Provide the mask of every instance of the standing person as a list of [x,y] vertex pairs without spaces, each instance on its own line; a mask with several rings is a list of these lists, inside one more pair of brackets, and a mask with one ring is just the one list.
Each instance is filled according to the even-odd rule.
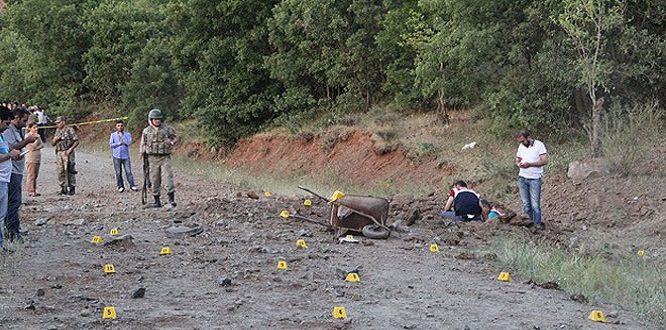
[[[5,220],[6,235],[10,241],[20,240],[20,216],[19,212],[22,201],[22,188],[23,174],[25,166],[25,158],[22,156],[12,159],[12,168],[8,190],[8,203],[7,212]],[[25,126],[29,116],[27,109],[23,107],[19,107],[13,110],[13,118],[8,128],[2,134],[5,141],[11,149],[15,149],[21,153],[26,145],[32,143],[36,140],[34,136],[28,135],[24,136],[22,130]]]
[[531,137],[530,132],[526,130],[521,130],[516,134],[516,138],[519,144],[516,156],[516,164],[519,168],[519,178],[518,183],[524,212],[532,221],[537,228],[543,229],[544,225],[542,221],[542,216],[540,202],[543,171],[543,166],[548,163],[548,153],[546,147],[542,142]]
[[41,163],[41,149],[43,149],[44,145],[43,141],[38,131],[39,127],[37,122],[30,122],[28,125],[29,130],[28,134],[35,137],[35,141],[25,146],[28,153],[25,157],[26,159],[26,185],[28,192],[28,196],[33,197],[41,196],[36,189],[36,183]]
[[151,206],[157,208],[161,207],[160,197],[161,179],[163,173],[166,180],[166,189],[170,206],[176,206],[175,197],[175,187],[173,181],[173,175],[171,165],[171,158],[172,148],[179,140],[174,129],[170,126],[162,123],[163,116],[161,110],[157,109],[152,109],[148,115],[148,121],[149,125],[143,130],[141,140],[140,149],[142,157],[148,157],[150,180],[152,184],[152,190],[154,202]]
[[46,141],[46,136],[45,138],[46,133],[44,128],[42,127],[47,125],[49,120],[49,119],[44,110],[35,105],[36,109],[35,113],[37,117],[37,123],[39,127],[38,131],[43,141]]
[[52,146],[55,146],[56,154],[56,168],[58,179],[61,189],[60,194],[74,195],[75,193],[76,182],[75,157],[75,149],[79,144],[78,136],[73,128],[66,125],[66,121],[64,117],[58,116],[55,122],[57,127],[51,142]]
[[[8,203],[8,192],[12,169],[12,159],[20,157],[20,152],[17,150],[9,148],[9,146],[4,139],[2,134],[0,134],[0,222],[4,219],[7,213]],[[11,123],[12,117],[11,111],[5,107],[0,108],[0,133],[4,133]],[[2,225],[0,225],[0,245],[4,251],[5,249],[3,242]]]
[[117,120],[115,126],[116,132],[112,133],[110,137],[109,144],[112,150],[112,155],[118,192],[123,192],[125,189],[122,174],[122,169],[124,168],[127,180],[131,190],[134,191],[139,191],[135,184],[133,175],[131,169],[129,147],[132,143],[132,138],[131,133],[124,131],[124,124],[123,120]]

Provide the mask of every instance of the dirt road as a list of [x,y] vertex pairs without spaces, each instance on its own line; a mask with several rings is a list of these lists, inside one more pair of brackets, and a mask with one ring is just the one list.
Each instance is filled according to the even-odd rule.
[[[423,329],[657,329],[640,323],[629,313],[618,307],[598,303],[582,304],[572,300],[563,292],[536,287],[515,276],[510,283],[497,281],[498,271],[485,262],[474,235],[458,234],[443,227],[431,215],[413,225],[410,232],[392,235],[388,240],[368,240],[358,236],[360,243],[337,244],[324,227],[278,217],[282,209],[298,210],[311,217],[325,219],[328,211],[325,203],[316,203],[309,209],[304,208],[301,197],[275,196],[251,199],[239,188],[176,172],[178,206],[173,209],[145,209],[140,202],[140,192],[116,193],[111,157],[77,153],[79,192],[74,196],[59,196],[55,179],[53,149],[46,149],[39,181],[42,197],[26,198],[22,211],[22,228],[27,231],[24,244],[13,255],[0,257],[0,329]],[[196,236],[168,237],[165,230],[174,224],[202,224],[204,231]],[[620,324],[602,324],[586,319],[593,309],[617,314]],[[108,233],[115,228],[134,239],[108,244],[114,238]],[[359,267],[360,283],[344,282],[345,273]],[[335,307],[344,307],[348,319],[334,319],[332,313]],[[103,319],[104,307],[115,307],[117,319]],[[138,182],[143,178],[137,158],[133,169]],[[174,250],[171,256],[159,256],[165,245]],[[105,275],[104,266],[113,263],[116,273]],[[101,235],[106,244],[90,243],[94,235]],[[297,239],[304,239],[308,249],[297,248]],[[439,244],[440,252],[428,251],[431,243]],[[287,270],[276,269],[279,261],[286,261]],[[145,288],[145,297],[134,298],[140,288]],[[450,235],[461,237],[456,243],[446,238]],[[472,226],[458,231],[474,230]]]

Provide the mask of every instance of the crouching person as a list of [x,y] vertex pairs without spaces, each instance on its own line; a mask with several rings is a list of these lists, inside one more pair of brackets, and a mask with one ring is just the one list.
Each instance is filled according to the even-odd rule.
[[483,221],[487,216],[489,209],[482,207],[481,200],[479,194],[468,188],[465,181],[460,180],[455,183],[449,194],[444,211],[441,215],[442,220],[459,221]]

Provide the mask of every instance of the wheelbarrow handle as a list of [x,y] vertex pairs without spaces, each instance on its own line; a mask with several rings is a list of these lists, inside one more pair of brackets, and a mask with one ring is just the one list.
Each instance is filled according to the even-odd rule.
[[306,187],[302,186],[299,185],[298,188],[305,191],[310,193],[315,196],[327,202],[329,202],[329,199],[313,191]]
[[298,219],[313,223],[318,224],[324,226],[328,228],[332,228],[334,227],[329,224],[325,223],[299,215],[295,214],[292,214],[288,217]]

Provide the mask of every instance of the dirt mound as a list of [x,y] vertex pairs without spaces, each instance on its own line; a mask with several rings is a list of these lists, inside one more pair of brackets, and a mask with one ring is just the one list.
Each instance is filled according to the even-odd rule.
[[399,147],[380,155],[375,150],[375,146],[378,142],[372,139],[372,132],[347,129],[316,135],[289,136],[285,135],[259,135],[253,138],[243,140],[228,158],[225,164],[256,173],[307,174],[314,176],[338,176],[362,186],[375,182],[390,182],[397,186],[418,182],[431,186],[440,186],[443,173],[450,175],[456,172],[454,168],[438,168],[433,159],[423,161],[419,166],[415,166],[412,160],[407,157],[405,151]]

